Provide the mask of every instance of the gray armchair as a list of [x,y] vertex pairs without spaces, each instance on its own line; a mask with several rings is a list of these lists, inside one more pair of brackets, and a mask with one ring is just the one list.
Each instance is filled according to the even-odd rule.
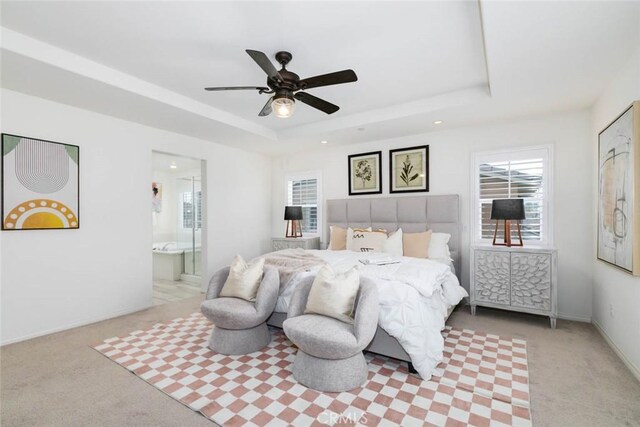
[[201,312],[214,324],[209,343],[209,347],[218,353],[230,355],[245,354],[257,351],[270,344],[271,336],[265,321],[274,311],[279,291],[279,273],[274,267],[264,267],[264,274],[256,296],[256,301],[252,302],[237,298],[223,297],[218,296],[229,274],[230,267],[225,267],[214,274],[210,282],[205,299],[201,305]]
[[367,379],[368,370],[363,351],[374,337],[377,328],[379,308],[379,299],[376,285],[367,278],[360,278],[360,288],[356,297],[354,323],[351,325],[333,318],[315,314],[303,314],[314,277],[308,277],[299,284],[292,296],[289,306],[288,318],[283,322],[283,328],[286,335],[299,349],[292,367],[294,377],[301,383],[313,389],[329,392],[338,392],[350,390],[361,386]]

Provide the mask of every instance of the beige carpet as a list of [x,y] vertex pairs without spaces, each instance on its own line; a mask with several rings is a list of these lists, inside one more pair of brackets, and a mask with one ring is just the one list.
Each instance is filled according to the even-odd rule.
[[[211,422],[102,356],[89,347],[108,337],[126,334],[136,329],[149,329],[153,324],[189,314],[198,309],[201,296],[182,301],[165,304],[138,313],[0,348],[0,422],[1,426],[48,425],[97,425],[212,426]],[[550,330],[545,318],[478,308],[478,316],[469,316],[467,307],[460,307],[449,320],[453,326],[478,330],[525,339],[528,347],[532,418],[535,426],[640,426],[640,385],[590,324],[559,321],[557,330]]]

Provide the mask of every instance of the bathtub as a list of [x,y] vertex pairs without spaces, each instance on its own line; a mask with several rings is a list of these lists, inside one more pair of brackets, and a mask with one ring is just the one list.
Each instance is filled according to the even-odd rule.
[[[192,268],[194,252],[191,248],[180,249],[177,242],[158,242],[153,244],[152,248],[153,258],[153,278],[175,281],[181,280],[187,280],[183,276],[185,272],[185,261]],[[200,257],[201,249],[197,245],[195,249],[196,261],[196,271],[200,270]]]
[[159,242],[153,244],[152,248],[153,258],[153,279],[161,279],[175,281],[179,281],[184,269],[184,250],[178,249],[177,242]]

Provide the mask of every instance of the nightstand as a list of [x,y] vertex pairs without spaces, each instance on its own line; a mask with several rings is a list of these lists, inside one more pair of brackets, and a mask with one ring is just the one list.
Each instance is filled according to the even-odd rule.
[[470,297],[471,313],[475,316],[476,306],[483,306],[542,315],[550,317],[551,328],[556,328],[557,308],[557,250],[550,248],[483,246],[478,245],[471,248],[470,267]]
[[320,249],[320,237],[299,237],[295,238],[275,237],[271,238],[271,246],[273,251],[293,248],[312,249]]

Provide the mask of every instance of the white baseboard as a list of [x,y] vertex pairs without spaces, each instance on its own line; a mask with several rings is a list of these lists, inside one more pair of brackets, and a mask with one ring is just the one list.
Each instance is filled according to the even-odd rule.
[[589,323],[593,322],[591,317],[574,315],[568,314],[558,313],[558,319],[568,320],[573,321]]
[[129,314],[143,310],[152,307],[151,303],[139,307],[131,308],[118,311],[94,318],[86,319],[81,321],[75,322],[59,327],[37,332],[8,340],[0,341],[0,347],[11,344],[24,341],[35,338],[79,327],[84,326],[102,321]]
[[640,369],[636,366],[633,363],[608,335],[598,322],[593,319],[592,323],[608,344],[623,362],[640,383]]

